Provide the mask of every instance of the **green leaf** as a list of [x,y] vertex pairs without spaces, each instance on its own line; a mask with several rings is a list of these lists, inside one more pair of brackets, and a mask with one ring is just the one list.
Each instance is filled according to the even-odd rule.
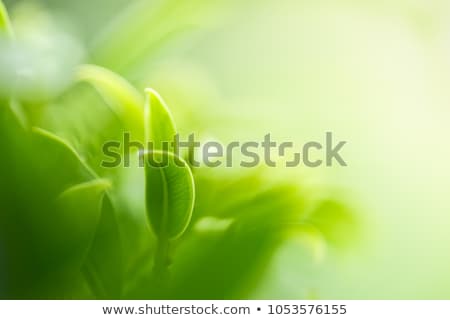
[[123,78],[108,69],[93,65],[83,65],[78,68],[77,77],[79,81],[84,81],[92,85],[99,93],[107,104],[119,118],[124,122],[125,128],[135,135],[139,139],[144,138],[144,121],[143,98],[136,89]]
[[[175,239],[181,236],[186,229],[190,221],[193,209],[195,195],[193,175],[189,167],[186,162],[171,152],[151,151],[145,154],[146,188],[146,205],[148,217],[151,225],[156,235],[161,239]],[[161,165],[154,164],[158,161]]]
[[[65,170],[59,170],[58,175],[52,177],[52,181],[55,187],[63,190],[73,185],[89,181],[98,177],[92,169],[86,165],[84,161],[80,156],[75,149],[62,139],[54,134],[41,128],[32,127],[33,139],[33,145],[39,152],[39,157],[34,164],[36,174],[44,177],[50,173],[55,171],[55,168],[59,168],[64,165]],[[53,191],[58,193],[58,190]]]
[[118,226],[117,220],[111,200],[107,195],[103,201],[100,219],[93,242],[85,260],[82,270],[83,274],[96,298],[103,299],[120,299],[122,294],[123,284],[123,258],[122,243]]
[[[197,200],[194,215],[197,220],[193,228],[188,230],[173,257],[171,299],[202,299],[206,298],[221,299],[240,299],[248,297],[267,273],[270,262],[276,252],[287,238],[286,234],[301,217],[304,211],[304,194],[299,192],[299,187],[289,181],[275,182],[267,179],[264,171],[253,170],[249,172],[228,171],[226,176],[214,174],[209,170],[202,168],[195,173]],[[232,224],[220,232],[201,232],[198,227],[206,217],[215,217],[216,221],[232,220]]]
[[56,249],[57,254],[63,256],[68,255],[75,265],[81,266],[93,241],[100,218],[103,198],[106,190],[110,187],[110,183],[103,179],[97,179],[71,187],[60,194],[56,201],[56,209],[53,218],[53,227],[48,226],[49,240],[56,241],[53,245]]
[[163,150],[163,142],[169,143],[165,151],[173,151],[170,144],[173,140],[177,132],[173,118],[167,106],[158,93],[152,89],[148,88],[146,90],[147,98],[145,108],[145,116],[146,142],[151,142],[153,145],[153,149],[158,150]]
[[97,178],[96,174],[87,166],[75,150],[66,141],[51,133],[39,128],[33,128],[34,140],[34,146],[42,153],[41,157],[49,157],[38,166],[45,175],[59,167],[63,162],[65,170],[61,170],[53,180],[58,180],[57,186],[61,187],[68,184],[78,183],[66,189],[58,198],[57,205],[52,211],[52,215],[46,218],[45,229],[51,230],[45,235],[47,247],[59,260],[72,263],[76,267],[81,269],[90,289],[95,297],[105,299],[117,298],[121,297],[123,270],[121,240],[119,234],[117,219],[109,195],[104,195],[110,184],[105,180]]
[[4,2],[0,0],[0,32],[6,32],[7,35],[11,37],[13,36],[13,33],[9,17],[5,6],[3,3]]

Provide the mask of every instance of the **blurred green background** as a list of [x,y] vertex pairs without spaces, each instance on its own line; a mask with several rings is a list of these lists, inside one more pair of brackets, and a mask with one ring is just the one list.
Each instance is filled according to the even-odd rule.
[[[293,201],[292,206],[305,206],[330,198],[352,208],[352,217],[359,222],[346,229],[324,246],[314,238],[306,245],[302,235],[291,237],[274,250],[271,259],[243,261],[245,265],[256,264],[243,275],[238,268],[228,276],[240,284],[260,271],[261,275],[249,286],[232,290],[233,280],[209,289],[207,279],[216,279],[196,264],[220,268],[228,257],[233,260],[232,250],[241,250],[237,256],[242,258],[256,248],[242,246],[246,236],[261,242],[264,234],[245,234],[232,249],[226,238],[195,256],[204,239],[187,234],[185,243],[180,245],[180,264],[173,266],[194,276],[192,282],[175,271],[176,287],[169,297],[196,298],[369,299],[450,299],[450,206],[448,202],[450,187],[450,150],[448,140],[450,133],[450,3],[444,0],[340,1],[249,0],[245,1],[131,1],[117,0],[67,1],[5,1],[18,39],[23,39],[18,52],[4,44],[0,62],[2,96],[10,92],[11,75],[17,73],[16,64],[24,66],[15,92],[32,121],[65,138],[95,167],[102,156],[99,147],[116,120],[108,120],[105,106],[93,90],[81,85],[72,88],[73,68],[80,63],[94,63],[120,74],[142,92],[147,85],[155,88],[167,100],[182,133],[197,132],[204,137],[222,140],[261,139],[268,131],[278,140],[292,140],[299,144],[313,140],[322,141],[326,131],[332,131],[337,139],[348,141],[343,154],[349,167],[270,169],[263,170],[263,183],[256,179],[240,180],[247,172],[199,172],[196,182],[206,190],[226,180],[238,177],[225,199],[209,198],[200,190],[197,200],[199,216],[240,194],[248,195],[262,185],[285,183],[301,188],[301,199],[284,199],[288,191],[279,195],[271,188],[268,203],[277,205],[276,200]],[[113,188],[120,212],[142,212],[141,193],[136,172],[112,173],[98,169],[98,175],[113,179]],[[153,297],[137,285],[129,284],[129,297]],[[255,214],[246,224],[259,219],[253,202],[239,211]],[[129,246],[144,252],[148,250],[130,235]],[[207,280],[195,289],[195,275]],[[207,255],[222,249],[224,254],[212,258]],[[137,218],[124,223],[139,225],[141,220]],[[146,281],[144,277],[131,277],[136,282]]]

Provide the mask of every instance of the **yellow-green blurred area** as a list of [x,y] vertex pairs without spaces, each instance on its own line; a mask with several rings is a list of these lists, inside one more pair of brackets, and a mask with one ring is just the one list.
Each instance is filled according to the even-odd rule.
[[[341,154],[349,166],[309,168],[201,169],[194,173],[197,190],[196,208],[188,233],[178,242],[173,264],[173,288],[169,298],[350,299],[450,299],[450,205],[448,199],[450,192],[450,2],[443,0],[402,0],[386,1],[364,0],[250,0],[246,1],[166,0],[136,1],[114,0],[68,1],[53,0],[29,1],[12,0],[4,2],[10,14],[14,41],[0,37],[0,101],[13,96],[21,105],[20,112],[13,108],[23,125],[43,127],[68,141],[99,177],[112,180],[111,198],[118,214],[118,228],[113,221],[104,224],[106,232],[117,227],[121,236],[121,258],[108,245],[98,239],[99,256],[90,251],[96,264],[103,258],[120,261],[123,284],[119,290],[111,283],[98,294],[84,294],[90,280],[81,280],[73,291],[45,287],[45,276],[36,281],[24,266],[9,274],[11,268],[34,259],[24,253],[9,255],[7,250],[32,248],[26,239],[13,244],[16,234],[6,232],[0,243],[0,297],[38,297],[21,294],[29,280],[37,293],[44,286],[43,297],[74,298],[143,298],[162,297],[146,288],[154,243],[143,214],[143,172],[133,169],[106,170],[98,165],[103,158],[101,146],[108,139],[119,139],[125,129],[102,97],[84,81],[77,81],[77,65],[95,64],[120,75],[134,86],[140,95],[147,86],[156,89],[167,102],[182,134],[196,133],[203,139],[261,141],[268,132],[276,141],[292,141],[299,145],[309,141],[324,141],[325,132],[333,132],[335,139],[348,141]],[[30,181],[19,170],[28,161],[5,160],[9,153],[2,152],[2,173],[20,186]],[[5,218],[23,210],[34,220],[33,210],[9,198],[1,204]],[[11,139],[16,129],[6,130],[10,139],[0,143],[6,151],[19,152],[13,143],[36,146],[35,142]],[[273,227],[290,222],[297,214],[306,219],[278,233],[271,233]],[[32,197],[38,215],[53,210]],[[104,271],[95,269],[100,278],[113,278],[118,274],[107,267]],[[30,222],[20,220],[0,229],[4,231]],[[112,104],[139,103],[119,96]],[[52,260],[43,260],[39,267],[56,266]],[[47,195],[60,185],[49,181]],[[44,237],[45,231],[33,231],[31,237]],[[231,231],[227,228],[236,220],[240,225]],[[19,192],[35,192],[29,185]],[[133,128],[137,140],[142,128]],[[8,185],[1,185],[0,192],[9,191]],[[38,174],[33,181],[46,181]],[[69,178],[79,183],[85,178]],[[32,177],[32,166],[25,171]],[[36,278],[44,274],[37,269]]]

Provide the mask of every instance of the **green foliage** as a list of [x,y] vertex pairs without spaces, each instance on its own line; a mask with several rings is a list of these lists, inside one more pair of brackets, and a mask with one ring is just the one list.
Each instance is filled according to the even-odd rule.
[[[31,297],[67,297],[75,294],[69,290],[80,271],[99,224],[101,205],[105,190],[108,185],[104,180],[98,180],[73,149],[61,139],[42,129],[26,130],[18,122],[11,110],[2,105],[1,112],[1,133],[5,140],[3,150],[7,156],[1,158],[1,169],[0,203],[2,208],[0,217],[2,248],[7,254],[6,265],[8,277],[11,281],[8,296],[20,298]],[[63,163],[64,169],[57,169]]]
[[[70,76],[64,70],[64,79],[71,78],[72,82],[52,95],[36,96],[25,90],[13,98],[9,90],[0,90],[0,134],[2,138],[0,164],[0,298],[11,298],[145,299],[154,298],[203,299],[247,298],[262,280],[273,256],[288,238],[302,234],[314,244],[338,245],[343,238],[347,244],[355,224],[351,213],[343,203],[332,198],[315,201],[295,178],[272,181],[270,172],[259,168],[247,171],[198,168],[193,172],[184,160],[176,155],[171,148],[163,151],[163,141],[171,142],[178,129],[167,105],[155,90],[147,89],[144,96],[130,83],[129,70],[140,67],[147,71],[145,57],[161,47],[164,39],[195,21],[199,15],[211,12],[220,2],[203,6],[203,1],[194,1],[200,10],[183,15],[190,5],[170,0],[155,8],[150,20],[147,11],[153,5],[144,1],[124,13],[121,19],[103,31],[90,53],[94,59],[77,67]],[[131,132],[134,139],[144,143],[152,143],[154,147],[143,154],[145,170],[137,167],[107,169],[100,166],[102,143],[122,137],[124,132]],[[213,132],[217,121],[201,116],[193,129],[185,118],[183,131]],[[0,4],[0,28],[11,31],[5,8]],[[155,37],[150,36],[141,41],[136,40],[149,32],[154,32]],[[165,166],[158,165],[162,160],[168,161]],[[120,75],[110,70],[121,70]],[[65,60],[62,52],[58,59]],[[312,212],[309,202],[314,202]]]
[[111,201],[109,195],[102,200],[100,217],[96,231],[83,265],[81,271],[90,289],[92,295],[97,298],[104,299],[121,299],[124,285],[124,277],[123,244],[118,226],[118,221]]
[[116,74],[106,69],[93,65],[83,65],[78,68],[77,77],[80,81],[84,81],[93,85],[100,94],[107,104],[113,111],[124,123],[124,128],[134,135],[138,139],[142,141],[144,133],[143,122],[143,100],[141,95],[127,81]]
[[[171,152],[157,151],[151,151],[145,155],[146,173],[146,205],[148,217],[155,233],[160,238],[164,238],[172,240],[179,238],[187,228],[192,214],[194,203],[194,180],[190,169],[186,162]],[[161,166],[149,163],[152,162],[162,163],[167,160],[167,165]],[[152,158],[151,162],[148,158]]]
[[77,261],[84,261],[86,255],[93,241],[98,224],[100,220],[102,203],[105,190],[109,187],[109,183],[103,180],[93,180],[88,182],[73,186],[64,191],[56,200],[56,210],[59,214],[54,216],[52,226],[57,227],[53,230],[46,229],[51,234],[49,237],[54,244],[61,247],[61,255],[65,253],[70,255]]

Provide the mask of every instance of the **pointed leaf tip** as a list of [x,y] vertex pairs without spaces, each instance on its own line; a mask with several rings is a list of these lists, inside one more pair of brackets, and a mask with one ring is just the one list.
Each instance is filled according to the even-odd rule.
[[173,147],[172,149],[169,144],[173,141],[174,137],[177,133],[176,127],[171,113],[165,102],[157,92],[150,88],[145,89],[146,94],[145,115],[144,114],[145,120],[146,142],[151,142],[154,150],[163,150],[164,142],[168,143],[166,150],[173,151]]

